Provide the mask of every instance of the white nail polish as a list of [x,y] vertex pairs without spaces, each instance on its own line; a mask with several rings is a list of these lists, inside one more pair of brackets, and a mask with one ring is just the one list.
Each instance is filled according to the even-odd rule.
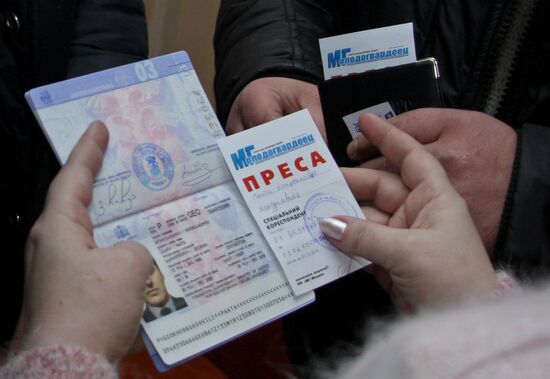
[[322,232],[327,236],[337,240],[341,239],[345,231],[347,224],[340,220],[334,218],[325,218],[320,221],[319,225]]

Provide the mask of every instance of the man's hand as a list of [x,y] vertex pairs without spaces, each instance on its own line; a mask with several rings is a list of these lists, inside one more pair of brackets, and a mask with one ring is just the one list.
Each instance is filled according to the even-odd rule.
[[[428,151],[437,157],[445,169],[453,186],[466,201],[473,218],[487,250],[491,252],[495,244],[514,162],[517,138],[515,131],[509,126],[490,116],[477,112],[449,109],[419,109],[399,115],[389,122],[412,136],[426,147]],[[364,138],[360,137],[348,145],[348,154],[351,159],[364,162],[361,167],[394,170],[384,157],[380,157],[375,147]]]
[[303,81],[281,77],[268,77],[253,80],[242,90],[233,103],[227,122],[226,129],[230,135],[306,108],[308,108],[325,141],[326,135],[318,90],[316,85]]
[[19,348],[24,349],[58,344],[82,346],[91,351],[105,355],[112,362],[116,361],[126,352],[136,336],[143,307],[143,292],[148,276],[152,270],[152,259],[144,247],[134,242],[125,242],[108,249],[97,248],[93,238],[91,221],[87,209],[92,197],[93,181],[102,164],[102,158],[108,142],[108,131],[102,123],[94,123],[83,135],[64,166],[51,184],[47,197],[44,211],[32,229],[27,242],[26,257],[25,295],[22,315],[17,332]]
[[360,119],[361,131],[399,171],[401,177],[387,172],[363,168],[349,168],[343,170],[347,181],[358,201],[371,203],[378,210],[389,215],[386,220],[373,220],[372,213],[366,213],[367,220],[341,216],[322,220],[320,224],[322,229],[336,247],[348,254],[359,255],[373,262],[375,276],[380,283],[391,295],[395,305],[402,310],[414,309],[420,306],[452,302],[476,295],[493,292],[497,286],[496,275],[463,200],[451,185],[442,166],[423,146],[409,136],[385,121],[373,115],[364,113]]

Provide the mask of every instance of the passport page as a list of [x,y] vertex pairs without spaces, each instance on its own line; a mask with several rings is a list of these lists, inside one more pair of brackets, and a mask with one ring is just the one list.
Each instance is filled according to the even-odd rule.
[[103,165],[94,183],[93,199],[89,209],[94,225],[94,236],[98,246],[110,246],[121,240],[136,240],[148,248],[161,274],[154,276],[160,284],[148,285],[142,323],[146,343],[159,370],[163,370],[212,348],[313,301],[313,293],[298,297],[294,296],[276,258],[253,220],[228,171],[216,143],[224,134],[202,88],[187,54],[183,51],[30,90],[26,97],[58,158],[63,164],[80,136],[93,120],[102,120],[110,131],[110,139]]
[[60,162],[65,162],[78,139],[92,121],[101,119],[107,126],[110,133],[110,140],[103,166],[96,179],[90,212],[94,225],[99,225],[136,212],[159,205],[229,180],[215,141],[225,135],[204,93],[186,53],[175,53],[169,55],[112,69],[31,90],[27,96],[42,127]]

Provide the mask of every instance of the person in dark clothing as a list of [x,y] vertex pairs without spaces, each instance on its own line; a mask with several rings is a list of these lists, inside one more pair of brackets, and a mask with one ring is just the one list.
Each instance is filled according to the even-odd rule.
[[[547,215],[550,204],[550,93],[550,3],[542,0],[495,0],[484,2],[468,0],[458,2],[386,0],[359,1],[299,0],[261,1],[223,0],[219,12],[215,37],[216,73],[215,89],[218,113],[228,132],[237,132],[306,107],[310,109],[322,134],[324,126],[316,84],[323,79],[318,38],[413,21],[418,58],[435,57],[439,63],[443,101],[447,109],[423,109],[403,114],[392,121],[425,145],[441,161],[458,192],[465,198],[485,245],[496,265],[506,265],[519,277],[547,273],[550,268],[550,220]],[[302,341],[314,353],[322,353],[325,347],[339,340],[348,341],[355,335],[354,326],[359,328],[368,313],[385,312],[383,297],[366,281],[370,280],[362,271],[319,291],[317,304],[293,316],[291,336],[300,333]],[[355,142],[347,150],[353,157],[366,159],[365,167],[385,167],[385,160],[365,155],[360,142]],[[342,294],[346,288],[358,294],[370,304],[351,304]],[[334,328],[326,339],[320,335],[329,320],[331,325],[346,323],[345,327]]]
[[1,286],[5,291],[2,322],[0,326],[0,341],[5,345],[10,339],[20,312],[23,277],[23,250],[28,231],[42,210],[44,196],[51,180],[59,168],[58,163],[24,99],[24,92],[34,87],[147,58],[148,50],[144,6],[141,0],[131,0],[123,2],[111,0],[79,0],[61,1],[39,0],[3,0],[0,6],[0,144],[3,157],[0,181],[0,231],[4,245],[0,256]]

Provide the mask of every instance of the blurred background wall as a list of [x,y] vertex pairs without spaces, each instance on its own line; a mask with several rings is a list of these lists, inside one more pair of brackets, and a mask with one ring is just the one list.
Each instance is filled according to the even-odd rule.
[[213,38],[216,18],[220,0],[145,0],[146,11],[149,30],[149,50],[152,57],[180,50],[187,50],[201,82],[213,106],[214,102],[213,88],[214,70]]

